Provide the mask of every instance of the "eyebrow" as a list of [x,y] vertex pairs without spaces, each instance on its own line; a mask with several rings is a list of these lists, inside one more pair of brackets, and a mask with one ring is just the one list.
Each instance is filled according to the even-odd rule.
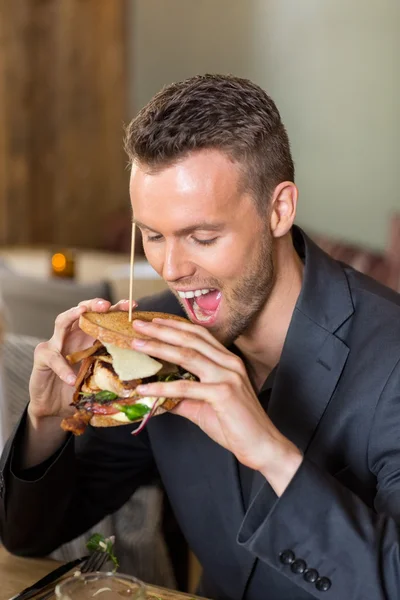
[[[175,235],[186,235],[193,232],[197,230],[212,231],[221,231],[223,228],[225,226],[221,223],[200,222],[194,224],[187,227],[182,228],[175,231]],[[132,221],[139,227],[151,231],[155,233],[159,233],[159,232],[135,219]]]

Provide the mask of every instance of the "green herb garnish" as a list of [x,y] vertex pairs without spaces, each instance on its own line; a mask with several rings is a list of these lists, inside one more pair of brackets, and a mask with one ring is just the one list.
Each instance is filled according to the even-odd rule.
[[159,375],[158,378],[159,381],[167,382],[181,379],[181,376],[178,374],[180,373],[172,373],[164,375]]
[[91,536],[86,544],[87,549],[91,552],[95,552],[98,551],[107,553],[109,558],[114,564],[114,572],[118,569],[119,565],[118,561],[114,553],[114,537],[105,538],[102,534],[96,533]]
[[118,395],[110,391],[106,390],[102,390],[102,391],[95,393],[89,393],[79,392],[79,396],[83,396],[83,399],[92,399],[92,398],[96,401],[101,403],[103,402],[107,402],[115,400],[118,398]]
[[145,405],[140,403],[136,403],[132,405],[123,405],[115,403],[113,406],[121,412],[122,412],[127,416],[129,420],[133,421],[143,417],[150,412],[151,408]]
[[165,375],[158,375],[158,381],[168,382],[171,381],[186,379],[194,381],[196,380],[196,377],[190,373],[183,371],[179,372],[170,373]]
[[98,402],[110,401],[114,400],[118,398],[118,395],[112,392],[105,390],[103,390],[95,394],[95,400]]

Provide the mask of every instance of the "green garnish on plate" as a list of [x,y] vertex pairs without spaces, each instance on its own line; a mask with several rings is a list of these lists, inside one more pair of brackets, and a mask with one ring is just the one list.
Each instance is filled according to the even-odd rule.
[[114,553],[114,537],[106,537],[99,533],[94,533],[89,539],[87,543],[86,542],[86,547],[90,552],[94,552],[98,551],[107,553],[109,558],[114,564],[114,572],[119,568],[119,564],[117,558]]

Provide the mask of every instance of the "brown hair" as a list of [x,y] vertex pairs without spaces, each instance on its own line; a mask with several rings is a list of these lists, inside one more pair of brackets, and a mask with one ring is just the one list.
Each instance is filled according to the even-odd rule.
[[170,84],[164,88],[139,112],[126,129],[125,148],[131,162],[144,164],[152,170],[161,169],[172,164],[190,153],[204,149],[216,149],[224,152],[242,167],[245,177],[245,186],[254,194],[258,207],[262,210],[266,207],[274,189],[281,181],[294,181],[294,168],[288,136],[275,103],[261,88],[249,80],[227,75],[207,75],[190,78],[182,82]]

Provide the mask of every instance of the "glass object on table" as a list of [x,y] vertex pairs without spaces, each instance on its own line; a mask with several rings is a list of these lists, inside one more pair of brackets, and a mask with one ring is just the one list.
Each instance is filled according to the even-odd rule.
[[70,577],[57,585],[55,591],[57,600],[91,600],[94,598],[97,600],[145,600],[146,598],[144,583],[132,576],[125,575],[111,572],[98,572],[94,573],[82,574]]

